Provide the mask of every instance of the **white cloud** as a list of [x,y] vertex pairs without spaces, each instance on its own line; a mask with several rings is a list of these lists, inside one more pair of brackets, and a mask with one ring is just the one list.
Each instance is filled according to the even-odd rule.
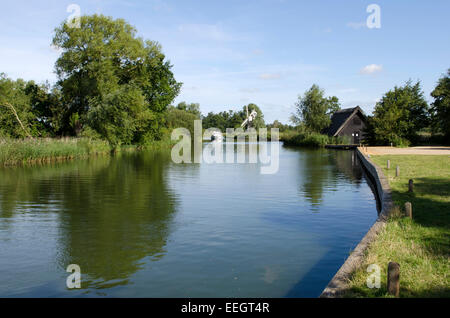
[[259,76],[260,79],[265,80],[271,80],[278,79],[282,76],[280,74],[274,73],[264,73]]
[[365,74],[365,75],[369,74],[373,74],[379,72],[381,72],[383,69],[383,65],[371,64],[364,67],[360,70],[360,74]]
[[347,27],[349,27],[356,30],[359,29],[367,27],[367,24],[364,22],[349,22],[348,24],[347,22]]

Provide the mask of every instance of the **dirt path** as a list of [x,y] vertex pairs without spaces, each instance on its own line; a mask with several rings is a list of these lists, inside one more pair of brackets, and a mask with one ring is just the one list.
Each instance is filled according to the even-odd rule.
[[419,147],[402,148],[388,147],[367,147],[366,153],[373,155],[407,155],[411,154],[416,155],[450,155],[450,147],[440,146],[423,146]]

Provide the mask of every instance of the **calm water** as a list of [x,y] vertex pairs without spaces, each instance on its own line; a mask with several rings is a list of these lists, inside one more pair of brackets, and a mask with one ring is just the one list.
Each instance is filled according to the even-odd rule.
[[[310,150],[289,149],[282,147],[280,151],[280,171],[274,175],[261,175],[258,164],[175,165],[167,154],[138,153],[42,166],[0,169],[0,296],[43,297],[317,297],[377,217],[376,202],[354,153],[346,151]],[[68,264],[79,264],[82,274],[82,290],[68,290],[66,286]]]

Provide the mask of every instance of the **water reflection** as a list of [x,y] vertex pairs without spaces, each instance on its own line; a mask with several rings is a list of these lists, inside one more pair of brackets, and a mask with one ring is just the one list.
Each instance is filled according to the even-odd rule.
[[156,259],[163,257],[166,252],[164,248],[170,231],[171,219],[176,210],[177,202],[176,195],[169,189],[165,175],[165,167],[169,164],[168,155],[144,153],[138,156],[122,154],[130,158],[98,158],[92,161],[82,161],[65,164],[59,164],[55,167],[20,168],[1,171],[0,191],[1,217],[10,218],[16,213],[27,212],[27,206],[32,203],[35,211],[40,206],[44,208],[41,212],[58,211],[58,223],[59,231],[57,247],[57,263],[63,270],[70,264],[79,264],[83,274],[83,288],[106,288],[127,283],[127,279],[140,268],[145,257]]
[[353,182],[359,186],[363,180],[363,170],[359,160],[355,151],[349,151],[335,150],[330,157],[332,163],[336,168],[336,169],[340,175],[348,180]]
[[318,207],[322,202],[324,188],[332,186],[335,181],[332,177],[330,166],[330,153],[325,150],[306,150],[300,158],[300,172],[303,177],[298,180],[301,180],[300,191],[301,195],[305,197],[312,205]]
[[300,173],[302,177],[298,179],[301,183],[299,187],[300,195],[306,198],[317,211],[322,203],[325,190],[336,191],[339,184],[339,178],[343,178],[358,185],[363,181],[363,172],[355,152],[351,151],[332,151],[324,149],[318,150],[306,150],[302,151],[303,155],[299,157]]
[[[142,152],[37,167],[0,169],[0,296],[18,295],[27,297],[92,296],[139,297],[248,297],[317,296],[345,258],[376,218],[373,197],[351,152],[319,150],[289,149],[282,147],[280,151],[280,169],[276,175],[261,175],[260,164],[172,164],[170,154]],[[68,275],[65,270],[69,264],[81,265],[83,291],[68,291],[64,285]],[[236,157],[240,154],[248,160],[248,144],[240,149],[234,144]]]

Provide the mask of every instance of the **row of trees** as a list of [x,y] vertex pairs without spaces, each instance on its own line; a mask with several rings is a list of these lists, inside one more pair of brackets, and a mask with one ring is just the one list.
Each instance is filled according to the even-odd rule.
[[[16,138],[32,137],[79,136],[99,137],[108,140],[113,147],[125,144],[144,144],[150,141],[157,140],[170,133],[170,129],[184,127],[193,130],[194,120],[203,119],[205,128],[215,127],[224,130],[229,127],[240,127],[247,114],[245,106],[241,111],[222,112],[218,114],[210,113],[202,119],[199,104],[188,104],[183,102],[175,106],[171,105],[180,90],[182,84],[176,81],[171,70],[172,66],[165,58],[158,43],[144,40],[136,36],[136,29],[120,18],[116,20],[101,15],[81,16],[80,28],[74,28],[63,22],[55,31],[53,45],[62,52],[55,65],[58,81],[53,87],[49,84],[38,85],[32,81],[14,80],[10,79],[4,74],[0,74],[0,135]],[[259,113],[255,123],[256,128],[265,127],[263,114],[257,105],[251,104],[247,106],[250,113],[255,110]]]
[[387,92],[376,105],[374,110],[373,117],[369,117],[368,123],[369,123],[366,133],[367,141],[372,144],[387,145],[385,144],[403,145],[407,145],[411,142],[416,142],[418,137],[418,132],[430,125],[429,107],[426,101],[419,81],[415,83],[408,81],[403,86],[397,87]]
[[[425,131],[436,136],[441,136],[440,141],[449,142],[450,138],[450,68],[447,73],[440,78],[436,87],[431,94],[434,99],[432,104],[428,105],[423,92],[420,81],[413,83],[410,79],[402,86],[398,86],[384,94],[380,101],[376,103],[373,115],[368,117],[368,126],[365,132],[366,142],[375,145],[406,145],[419,142],[421,134]],[[299,96],[296,105],[296,110],[291,119],[298,130],[316,133],[320,133],[331,124],[331,115],[341,108],[337,96],[326,97],[324,90],[314,84],[304,95]]]
[[436,87],[431,94],[434,100],[429,106],[427,102],[419,80],[414,83],[409,80],[402,86],[397,86],[383,95],[380,101],[376,104],[373,116],[369,117],[368,126],[366,133],[367,141],[372,144],[381,145],[393,144],[394,145],[406,145],[421,142],[421,137],[424,133],[433,134],[439,142],[449,143],[450,137],[450,69],[447,74],[443,75],[439,80]]
[[261,110],[256,104],[250,104],[245,106],[239,111],[235,111],[231,110],[218,113],[217,114],[212,112],[208,113],[203,119],[203,128],[217,128],[224,132],[225,132],[227,128],[239,128],[247,117],[247,107],[250,114],[252,111],[256,111],[258,115],[253,123],[253,127],[257,129],[261,128],[266,127],[264,116]]
[[[205,128],[215,127],[223,130],[240,127],[247,115],[246,106],[239,111],[229,111],[207,114],[203,119],[198,104],[181,103],[175,107],[170,105],[179,93],[182,84],[176,81],[172,72],[172,65],[166,59],[158,43],[144,40],[136,35],[136,29],[123,20],[97,15],[81,17],[80,28],[73,28],[63,22],[55,31],[53,45],[62,52],[55,65],[58,81],[53,87],[47,83],[39,85],[32,81],[12,80],[0,73],[0,135],[13,137],[88,136],[98,136],[107,140],[114,146],[133,143],[142,144],[162,138],[167,129],[179,127],[193,128],[193,120],[202,118]],[[406,82],[404,86],[396,87],[385,94],[376,105],[373,117],[369,118],[369,126],[366,133],[367,139],[374,144],[406,144],[417,141],[419,131],[429,127],[435,134],[442,134],[450,139],[450,85],[450,70],[439,81],[431,95],[435,99],[430,108],[426,101],[420,83]],[[314,85],[297,99],[296,110],[291,119],[295,125],[307,131],[319,133],[329,126],[331,115],[341,107],[337,96],[326,97],[324,90]],[[248,104],[249,113],[256,109],[258,116],[254,124],[256,128],[265,127],[264,117],[258,105]],[[287,131],[292,127],[275,122],[270,127],[278,126]]]
[[96,134],[106,139],[114,146],[126,143],[144,143],[161,138],[163,130],[164,117],[168,107],[179,93],[181,86],[175,79],[171,70],[172,66],[165,58],[158,43],[137,37],[135,28],[121,19],[116,20],[101,15],[81,16],[80,28],[75,28],[63,23],[56,29],[52,44],[62,52],[55,65],[58,81],[54,88],[48,85],[37,85],[33,82],[15,81],[9,79],[3,74],[0,78],[0,104],[3,109],[0,113],[0,134],[13,137],[36,136],[60,136],[65,135]]
[[[7,78],[5,74],[0,74],[0,103],[3,107],[0,111],[0,136],[6,136],[15,138],[32,137],[79,136],[100,137],[108,139],[111,143],[116,145],[136,142],[133,134],[137,132],[135,120],[146,111],[139,108],[140,98],[138,93],[124,88],[106,96],[102,105],[94,102],[88,103],[87,111],[74,111],[64,103],[65,98],[59,86],[52,87],[48,83],[39,85],[32,81],[14,80]],[[182,102],[175,106],[170,104],[161,112],[157,123],[153,122],[149,132],[157,132],[161,136],[169,136],[172,129],[180,127],[188,128],[193,134],[195,120],[202,119],[204,128],[218,128],[224,131],[228,128],[239,128],[247,115],[246,105],[239,111],[229,111],[216,114],[211,112],[204,117],[201,113],[199,103],[190,103]],[[254,125],[258,128],[265,127],[264,116],[260,108],[254,104],[248,104],[249,113],[255,110],[259,113]],[[273,126],[282,130],[290,126],[275,121]],[[130,111],[130,107],[138,108],[134,113]],[[151,141],[158,137],[152,136]]]

